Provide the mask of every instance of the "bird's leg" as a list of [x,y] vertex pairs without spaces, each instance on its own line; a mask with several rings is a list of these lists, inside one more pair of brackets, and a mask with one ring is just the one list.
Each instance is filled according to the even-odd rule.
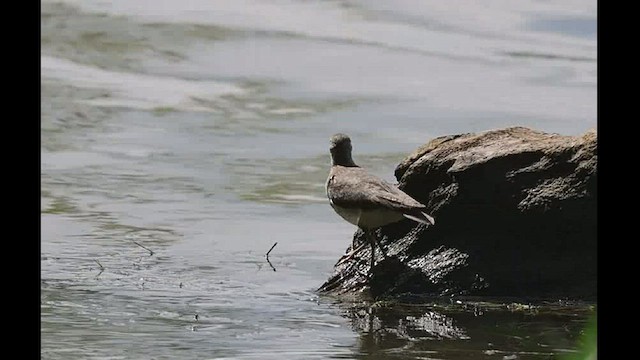
[[366,230],[365,233],[367,239],[370,244],[371,248],[371,262],[369,271],[369,275],[372,274],[373,269],[375,261],[375,246],[377,245],[380,249],[383,259],[387,259],[387,255],[380,242],[378,238],[377,237],[375,230]]
[[373,230],[371,230],[369,234],[369,235],[371,238],[370,242],[371,241],[374,243],[379,247],[383,257],[383,259],[387,259],[387,255],[378,238],[375,231]]
[[[348,253],[342,256],[340,260],[337,262],[335,266],[337,266],[349,260],[358,252],[367,245],[367,241],[364,241],[361,245],[356,248],[355,247],[355,238],[354,238],[351,245],[351,251]],[[365,239],[366,237],[367,232],[365,230]]]
[[357,253],[363,248],[367,245],[367,242],[363,242],[359,247],[352,251],[342,256],[342,258],[337,262],[335,266],[339,265],[349,260]]
[[367,231],[371,248],[371,260],[369,272],[370,276],[373,272],[373,271],[375,260],[375,241],[371,241],[371,233],[368,231]]

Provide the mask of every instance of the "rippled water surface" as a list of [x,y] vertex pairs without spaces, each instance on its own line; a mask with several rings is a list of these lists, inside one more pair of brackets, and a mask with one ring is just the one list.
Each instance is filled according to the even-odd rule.
[[[41,170],[41,353],[46,359],[271,359],[377,358],[454,359],[545,359],[555,354],[572,353],[593,305],[552,301],[531,306],[510,300],[439,301],[421,306],[392,306],[341,302],[314,294],[351,241],[354,228],[335,215],[325,200],[324,183],[328,169],[328,137],[338,131],[352,135],[355,161],[391,182],[397,162],[434,136],[519,125],[565,134],[579,134],[596,126],[596,1],[568,1],[453,1],[328,1],[150,1],[42,1],[41,29]],[[263,255],[276,243],[267,263]]]

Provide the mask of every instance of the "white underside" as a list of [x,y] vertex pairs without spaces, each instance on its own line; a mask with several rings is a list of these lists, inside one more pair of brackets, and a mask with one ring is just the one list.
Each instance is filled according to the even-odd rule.
[[344,219],[350,223],[361,228],[370,229],[376,228],[399,221],[404,218],[403,214],[392,210],[384,209],[377,209],[365,210],[349,208],[345,208],[331,204],[335,211]]

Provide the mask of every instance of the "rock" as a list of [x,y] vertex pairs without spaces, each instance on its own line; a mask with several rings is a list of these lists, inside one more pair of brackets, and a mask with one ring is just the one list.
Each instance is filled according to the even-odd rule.
[[[318,290],[323,293],[346,296],[371,297],[375,299],[422,296],[469,295],[510,296],[530,298],[554,298],[595,299],[597,280],[597,135],[595,131],[576,137],[545,133],[520,126],[478,133],[439,137],[422,146],[398,165],[395,172],[400,188],[426,205],[436,220],[435,226],[420,225],[408,219],[378,229],[377,233],[388,257],[384,258],[376,251],[377,263],[371,278],[366,276],[370,252],[367,245],[351,260],[336,267],[334,273]],[[357,245],[365,239],[359,229],[354,235]]]

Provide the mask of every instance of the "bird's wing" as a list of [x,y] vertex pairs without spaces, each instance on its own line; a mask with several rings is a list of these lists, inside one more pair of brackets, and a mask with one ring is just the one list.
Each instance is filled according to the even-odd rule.
[[327,195],[332,204],[346,208],[371,208],[376,206],[372,199],[366,196],[366,193],[358,183],[354,176],[360,177],[362,173],[360,168],[346,168],[334,166],[331,171],[328,181],[327,188]]
[[400,212],[406,217],[415,221],[431,225],[435,225],[435,219],[425,212],[426,206],[412,198],[401,190],[395,187],[387,193],[380,194],[378,199],[379,203],[383,203],[388,208],[394,209]]
[[373,175],[369,174],[361,168],[357,167],[334,167],[331,172],[329,179],[330,186],[327,186],[327,194],[332,203],[339,206],[347,208],[373,208],[382,206],[400,211],[425,208],[426,207],[396,187],[381,179]]

